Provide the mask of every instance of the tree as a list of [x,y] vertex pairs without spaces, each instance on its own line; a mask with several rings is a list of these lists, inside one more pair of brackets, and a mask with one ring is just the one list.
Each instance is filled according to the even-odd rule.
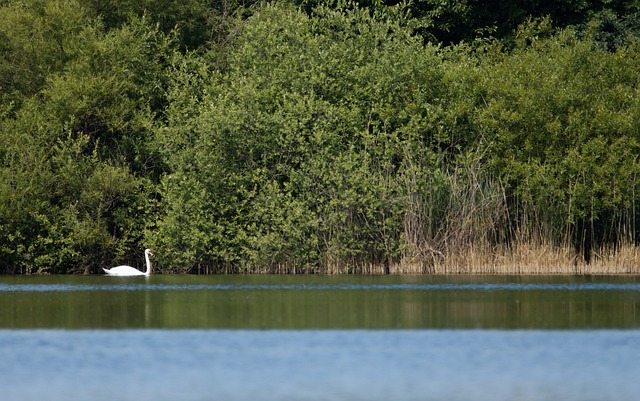
[[[636,94],[640,77],[637,65],[637,40],[613,52],[602,48],[591,38],[581,38],[570,28],[548,38],[529,39],[500,61],[488,59],[484,67],[486,72],[486,105],[478,115],[484,130],[491,133],[493,165],[522,204],[539,216],[535,220],[551,226],[555,242],[572,241],[589,262],[592,248],[622,240],[621,233],[632,233],[636,224],[630,217],[636,213],[630,209],[635,204],[639,126],[636,119],[638,107]],[[536,38],[522,29],[517,37]]]
[[[104,32],[99,21],[90,18],[80,3],[68,2],[58,8],[57,2],[33,2],[18,11],[22,18],[51,29],[50,35],[42,35],[42,44],[51,36],[55,45],[30,47],[34,61],[50,58],[55,61],[38,61],[38,83],[16,93],[21,103],[13,102],[0,123],[2,142],[0,150],[0,203],[4,206],[0,218],[0,252],[4,271],[42,272],[76,272],[89,271],[132,252],[142,235],[144,209],[153,190],[149,180],[161,167],[147,147],[146,130],[155,108],[161,102],[162,60],[171,51],[171,41],[142,19],[134,20],[118,29]],[[10,3],[2,12],[19,10]],[[47,65],[56,67],[45,72]]]
[[[245,22],[226,59],[211,64],[190,57],[176,64],[167,117],[170,124],[157,128],[158,145],[171,170],[162,180],[162,209],[167,212],[157,223],[158,230],[149,233],[149,240],[174,252],[166,263],[192,263],[253,268],[313,270],[325,265],[348,271],[368,264],[388,265],[400,257],[400,241],[406,190],[398,177],[407,160],[430,144],[433,121],[437,119],[437,107],[429,107],[441,92],[437,49],[427,47],[404,25],[402,9],[373,12],[358,7],[336,10],[319,6],[311,17],[286,5],[264,5]],[[188,232],[194,240],[183,245],[180,233]],[[212,70],[212,66],[227,66],[221,71]]]

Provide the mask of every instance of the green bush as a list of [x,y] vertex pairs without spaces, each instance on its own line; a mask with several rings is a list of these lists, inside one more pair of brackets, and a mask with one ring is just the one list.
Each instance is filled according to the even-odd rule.
[[311,17],[289,6],[264,5],[245,22],[224,61],[215,64],[228,66],[220,71],[210,71],[199,62],[178,61],[175,70],[175,86],[167,114],[169,125],[158,128],[158,145],[172,171],[162,179],[162,208],[166,213],[149,237],[156,246],[176,252],[165,263],[180,264],[189,260],[221,266],[235,265],[242,269],[301,269],[308,272],[330,264],[347,270],[368,263],[389,263],[399,259],[403,212],[408,190],[398,178],[405,164],[424,152],[425,137],[430,137],[434,119],[430,105],[442,90],[437,48],[427,47],[405,27],[401,11],[371,12],[366,9],[331,9],[320,6]]

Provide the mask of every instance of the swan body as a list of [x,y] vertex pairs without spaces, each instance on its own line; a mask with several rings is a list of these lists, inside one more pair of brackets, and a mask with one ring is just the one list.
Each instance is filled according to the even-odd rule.
[[153,254],[150,249],[146,249],[144,253],[145,253],[146,265],[146,270],[147,271],[143,272],[133,267],[125,265],[114,267],[110,269],[103,269],[107,275],[114,276],[149,276],[151,273],[151,268],[150,255],[154,255]]

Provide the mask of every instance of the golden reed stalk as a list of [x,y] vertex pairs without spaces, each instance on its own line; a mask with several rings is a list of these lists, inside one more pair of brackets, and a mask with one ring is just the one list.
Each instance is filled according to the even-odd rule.
[[390,267],[389,272],[393,274],[484,274],[491,275],[495,274],[534,275],[564,275],[568,274],[599,275],[640,274],[640,253],[638,247],[630,244],[619,246],[617,250],[612,247],[602,248],[595,251],[589,264],[572,248],[547,245],[533,245],[524,243],[513,246],[509,249],[502,246],[492,247],[488,246],[476,247],[460,250],[456,253],[437,258],[430,262],[423,260],[405,260]]

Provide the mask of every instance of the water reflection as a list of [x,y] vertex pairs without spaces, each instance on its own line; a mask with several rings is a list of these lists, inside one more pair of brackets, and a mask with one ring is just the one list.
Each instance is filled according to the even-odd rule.
[[571,278],[567,277],[355,277],[292,276],[158,276],[135,278],[47,276],[31,277],[0,277],[0,328],[253,328],[266,329],[385,328],[527,328],[640,328],[640,282],[634,277]]

